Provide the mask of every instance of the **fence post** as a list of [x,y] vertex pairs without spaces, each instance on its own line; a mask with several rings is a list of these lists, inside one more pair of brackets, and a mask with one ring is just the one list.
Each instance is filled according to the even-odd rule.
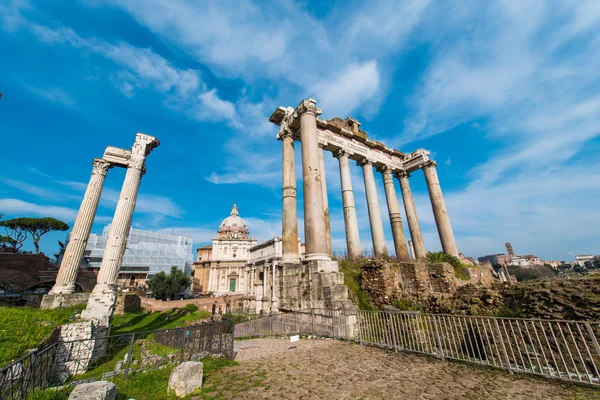
[[273,335],[273,315],[271,314],[269,318],[270,324],[270,335]]
[[444,354],[442,345],[439,333],[436,316],[432,316],[435,332],[438,349],[438,353],[441,358],[444,359]]
[[234,357],[234,348],[235,330],[235,322],[233,321],[231,321],[231,349],[230,356],[232,360]]
[[128,375],[129,370],[131,361],[132,359],[132,355],[133,347],[135,339],[135,334],[134,332],[131,336],[130,343],[127,360],[124,373],[124,378],[126,379]]
[[591,338],[598,356],[600,356],[600,347],[598,343],[597,339],[590,324],[587,322],[585,322],[585,325],[589,335]]
[[295,330],[296,334],[298,334],[300,333],[299,330],[298,311],[294,311],[295,321]]
[[390,312],[385,313],[388,315],[390,323],[392,335],[393,344],[395,353],[396,352],[398,352],[398,346],[396,333],[395,324],[394,314]]
[[492,318],[494,322],[495,330],[496,328],[497,335],[500,341],[504,356],[506,367],[512,375],[513,373],[508,355],[505,345],[503,336],[502,336],[499,325],[496,318]]
[[186,335],[186,329],[188,328],[183,328],[182,331],[182,337],[181,356],[180,361],[182,364],[185,360],[185,353]]
[[314,310],[315,309],[311,308],[311,334],[314,335],[315,335],[314,330]]

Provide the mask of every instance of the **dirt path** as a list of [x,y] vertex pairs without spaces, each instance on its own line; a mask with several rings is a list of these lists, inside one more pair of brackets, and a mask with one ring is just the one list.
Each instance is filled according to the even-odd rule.
[[251,399],[600,399],[600,390],[564,384],[518,374],[511,376],[508,372],[443,361],[417,355],[391,352],[375,348],[328,339],[322,340],[302,340],[292,343],[284,339],[257,339],[236,342],[237,360],[241,365],[220,370],[218,375],[207,377],[204,387],[204,398]]

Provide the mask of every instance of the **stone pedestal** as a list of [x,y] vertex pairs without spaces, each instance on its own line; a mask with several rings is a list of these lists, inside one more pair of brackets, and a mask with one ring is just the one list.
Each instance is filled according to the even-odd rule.
[[95,159],[93,162],[93,171],[76,218],[61,264],[56,280],[55,284],[49,293],[51,295],[73,293],[75,290],[75,284],[79,268],[92,227],[107,172],[111,167],[110,163],[102,159]]
[[90,296],[90,293],[71,293],[69,294],[48,294],[43,297],[40,307],[40,309],[54,309],[59,308],[70,307],[81,304],[86,304]]

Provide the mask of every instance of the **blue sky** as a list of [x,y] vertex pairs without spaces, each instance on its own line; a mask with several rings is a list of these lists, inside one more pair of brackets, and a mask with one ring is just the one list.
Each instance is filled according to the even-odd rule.
[[[512,242],[516,252],[551,259],[571,260],[573,254],[600,253],[598,238],[600,181],[600,1],[445,1],[296,2],[117,0],[44,1],[0,0],[0,131],[2,142],[0,189],[0,211],[7,218],[19,216],[54,216],[72,224],[91,171],[91,160],[102,155],[105,145],[130,148],[138,131],[157,136],[162,144],[149,157],[133,222],[136,228],[190,234],[197,246],[208,243],[235,200],[252,234],[262,241],[280,234],[281,151],[268,117],[278,105],[295,106],[304,98],[315,97],[325,118],[354,116],[371,137],[406,152],[425,147],[438,162],[439,175],[460,252],[474,256],[503,252],[506,240]],[[334,247],[343,251],[345,244],[337,160],[325,158]],[[410,178],[428,251],[440,248],[422,172]],[[110,170],[94,227],[96,234],[111,220],[124,174],[123,170]],[[371,247],[362,173],[357,166],[352,171],[363,248]],[[376,174],[389,247],[393,249],[381,176]],[[62,233],[42,239],[42,250],[52,254]]]

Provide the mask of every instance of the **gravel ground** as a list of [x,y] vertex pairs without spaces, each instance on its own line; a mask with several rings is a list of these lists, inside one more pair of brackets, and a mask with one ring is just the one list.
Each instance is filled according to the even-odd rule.
[[600,399],[600,390],[552,381],[519,374],[512,375],[504,371],[439,360],[424,356],[392,352],[372,347],[328,339],[301,340],[293,343],[285,339],[255,339],[236,342],[237,360],[240,365],[221,370],[218,375],[206,377],[203,399],[226,399]]

